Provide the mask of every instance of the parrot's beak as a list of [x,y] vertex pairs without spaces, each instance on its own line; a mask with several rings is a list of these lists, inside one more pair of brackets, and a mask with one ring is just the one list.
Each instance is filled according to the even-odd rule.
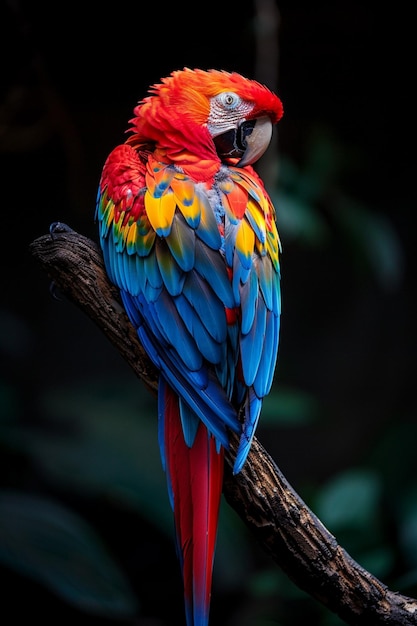
[[242,122],[237,128],[230,129],[218,135],[213,138],[218,155],[222,160],[233,159],[240,159],[236,164],[239,167],[251,164],[258,160],[267,149],[271,140],[272,134],[272,123],[269,117],[265,116],[259,118]]
[[[254,124],[251,129],[242,139],[242,144],[246,146],[242,157],[237,164],[238,167],[243,167],[254,163],[264,154],[270,143],[272,136],[272,123],[269,117],[265,116],[254,120]],[[248,123],[244,122],[241,127]]]

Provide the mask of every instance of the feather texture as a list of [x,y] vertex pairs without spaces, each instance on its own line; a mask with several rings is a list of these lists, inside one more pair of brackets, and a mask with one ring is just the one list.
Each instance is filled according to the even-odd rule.
[[113,150],[104,164],[97,198],[96,213],[105,266],[110,279],[119,287],[124,306],[143,346],[160,373],[158,400],[158,431],[162,465],[166,473],[169,498],[173,510],[177,547],[183,578],[187,626],[208,626],[212,575],[223,474],[224,451],[229,445],[230,430],[241,436],[233,472],[239,472],[246,460],[260,415],[263,398],[271,388],[278,349],[280,310],[279,238],[275,221],[275,210],[259,176],[249,164],[240,167],[239,158],[250,164],[268,145],[253,145],[268,133],[251,134],[255,124],[274,125],[284,113],[279,98],[262,85],[234,73],[185,69],[163,78],[135,108],[128,140]]

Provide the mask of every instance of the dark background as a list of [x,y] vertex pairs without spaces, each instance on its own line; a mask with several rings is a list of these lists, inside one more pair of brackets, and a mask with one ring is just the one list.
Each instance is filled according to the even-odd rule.
[[[51,222],[60,221],[96,240],[95,199],[101,168],[108,153],[122,140],[134,107],[152,83],[182,66],[234,70],[265,82],[280,95],[286,112],[278,128],[278,138],[262,161],[267,185],[275,202],[282,243],[282,331],[276,378],[257,433],[293,486],[353,557],[392,588],[415,597],[417,593],[417,563],[416,276],[414,95],[415,65],[411,12],[396,4],[389,13],[354,2],[305,6],[291,2],[213,3],[193,8],[171,4],[118,2],[107,7],[78,2],[14,2],[2,3],[0,134],[1,184],[3,203],[0,414],[0,559],[4,609],[12,611],[17,624],[30,611],[44,623],[168,625],[183,623],[181,590],[164,481],[157,450],[154,401],[98,329],[60,294],[51,295],[49,280],[29,254],[29,243],[47,232]],[[213,624],[266,626],[305,623],[332,626],[342,623],[287,580],[224,503],[216,561],[212,608]],[[260,32],[262,6],[270,11]]]

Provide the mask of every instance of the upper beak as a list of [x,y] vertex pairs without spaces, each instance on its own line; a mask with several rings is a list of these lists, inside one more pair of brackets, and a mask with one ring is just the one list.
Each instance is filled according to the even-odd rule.
[[236,165],[240,167],[251,164],[258,160],[267,149],[271,140],[272,134],[272,123],[269,117],[265,116],[258,118],[244,121],[237,127],[230,128],[226,131],[217,135],[213,139],[218,155],[222,160],[235,159],[239,159]]
[[273,128],[272,123],[269,117],[265,116],[255,120],[255,123],[250,133],[246,134],[242,143],[246,146],[242,158],[238,161],[237,166],[242,167],[252,164],[258,160],[264,153],[268,147],[271,141]]

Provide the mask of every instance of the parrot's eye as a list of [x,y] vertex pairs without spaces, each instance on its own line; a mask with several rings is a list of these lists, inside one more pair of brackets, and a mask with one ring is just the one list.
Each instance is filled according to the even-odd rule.
[[224,92],[218,95],[218,99],[222,106],[226,109],[231,110],[237,107],[241,102],[241,98],[236,94],[232,92]]

